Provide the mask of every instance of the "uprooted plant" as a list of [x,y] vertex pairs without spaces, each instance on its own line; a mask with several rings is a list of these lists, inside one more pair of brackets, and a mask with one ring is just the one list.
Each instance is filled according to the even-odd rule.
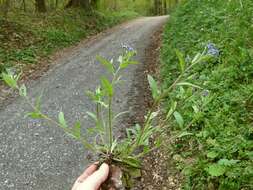
[[[117,114],[113,113],[113,100],[115,93],[116,85],[122,82],[121,71],[125,69],[129,66],[138,63],[132,59],[136,55],[136,51],[128,47],[124,47],[124,52],[118,59],[117,68],[113,60],[109,61],[101,56],[97,57],[98,61],[107,69],[111,76],[109,77],[101,77],[101,82],[94,92],[87,92],[88,95],[94,103],[96,109],[95,113],[91,112],[87,112],[88,116],[92,118],[95,123],[94,127],[88,129],[86,134],[81,134],[81,123],[77,122],[71,128],[66,122],[63,111],[58,114],[58,121],[51,118],[41,110],[41,97],[38,97],[33,103],[27,94],[27,90],[25,84],[19,85],[18,82],[20,75],[11,74],[10,72],[2,73],[2,77],[6,84],[12,88],[18,91],[20,96],[24,98],[26,102],[30,105],[34,112],[27,113],[26,116],[36,119],[43,119],[49,122],[55,126],[59,127],[72,137],[79,141],[88,149],[92,151],[99,156],[101,163],[104,162],[108,163],[111,167],[111,172],[115,170],[121,171],[117,181],[116,181],[110,177],[102,189],[107,189],[113,187],[113,189],[129,189],[132,185],[132,178],[140,176],[141,160],[147,153],[158,147],[161,143],[158,138],[151,147],[150,138],[155,133],[159,135],[161,132],[161,126],[154,126],[154,120],[160,112],[158,108],[159,104],[178,86],[190,86],[195,88],[199,87],[186,81],[189,76],[189,70],[196,64],[209,58],[205,51],[201,54],[197,54],[191,61],[186,62],[182,54],[177,51],[181,73],[171,86],[165,89],[160,88],[152,76],[148,75],[148,80],[154,101],[152,107],[148,112],[142,125],[138,124],[131,128],[127,128],[125,137],[120,139],[114,135],[116,121],[119,117],[128,112],[122,112]],[[171,115],[175,112],[176,107],[175,103],[166,114],[167,115],[166,119],[169,120]],[[94,137],[94,141],[90,143],[90,137]]]

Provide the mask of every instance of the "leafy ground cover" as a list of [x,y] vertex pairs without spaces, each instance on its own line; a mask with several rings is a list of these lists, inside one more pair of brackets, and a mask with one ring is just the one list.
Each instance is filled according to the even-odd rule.
[[198,89],[194,87],[179,87],[171,94],[170,98],[165,102],[165,106],[171,107],[171,104],[177,104],[176,112],[174,112],[175,122],[169,123],[169,129],[174,140],[169,149],[172,156],[176,161],[177,167],[183,174],[185,178],[183,186],[183,189],[194,189],[198,190],[215,189],[225,190],[253,189],[253,129],[252,125],[253,107],[253,19],[253,4],[252,0],[236,1],[210,0],[190,0],[182,3],[175,11],[166,27],[164,34],[163,46],[161,54],[163,86],[169,86],[177,75],[179,75],[178,63],[178,56],[176,56],[175,49],[183,53],[186,60],[194,55],[198,52],[205,50],[207,54],[212,54],[214,58],[201,64],[196,65],[190,73],[189,82],[193,83],[202,87],[204,89]]
[[74,44],[82,39],[119,23],[128,19],[136,17],[138,15],[136,12],[127,10],[121,11],[100,11],[86,12],[80,9],[71,9],[69,10],[64,10],[43,14],[10,12],[7,20],[0,17],[0,73],[7,68],[11,67],[19,69],[26,65],[35,64],[43,58],[47,57],[57,50]]

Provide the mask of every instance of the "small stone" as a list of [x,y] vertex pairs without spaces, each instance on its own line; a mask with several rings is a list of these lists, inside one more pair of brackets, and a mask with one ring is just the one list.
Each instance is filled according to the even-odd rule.
[[174,182],[170,182],[169,185],[174,187],[175,185],[175,183]]
[[38,133],[33,134],[37,137],[38,135],[39,137],[39,133]]

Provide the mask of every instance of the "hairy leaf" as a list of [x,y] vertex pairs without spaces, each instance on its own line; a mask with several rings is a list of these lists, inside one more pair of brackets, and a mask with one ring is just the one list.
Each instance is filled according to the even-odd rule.
[[96,57],[99,62],[103,65],[104,65],[107,70],[111,73],[114,73],[114,69],[115,71],[113,64],[111,62],[100,56],[98,56]]
[[61,127],[66,128],[67,128],[67,124],[65,120],[64,113],[62,112],[60,112],[58,116],[58,120],[61,126]]
[[33,119],[42,119],[43,117],[43,115],[41,113],[37,112],[32,112],[28,113],[24,116],[26,117],[24,118],[29,117]]
[[219,154],[218,153],[214,151],[211,151],[207,153],[207,157],[212,159],[216,158]]
[[15,79],[13,75],[5,73],[2,73],[2,77],[4,81],[9,87],[13,88],[17,88],[18,87],[17,84],[17,79]]
[[176,84],[178,85],[176,86],[190,86],[196,88],[203,89],[203,88],[197,85],[187,82],[181,82]]
[[158,88],[158,87],[157,83],[151,75],[148,75],[148,79],[149,85],[151,89],[153,98],[156,99],[157,99],[158,95],[159,97],[160,92]]
[[183,128],[184,124],[184,122],[183,118],[179,112],[175,111],[173,114],[176,120],[176,121],[180,127],[181,128]]
[[179,64],[181,72],[182,74],[184,72],[185,68],[185,60],[183,55],[180,51],[176,49],[175,52],[176,50],[176,54],[179,60]]
[[235,164],[239,162],[241,160],[236,160],[230,159],[232,160],[224,159],[220,159],[218,162],[219,165],[230,166]]
[[81,137],[81,123],[80,122],[76,122],[72,130],[72,132],[73,136],[77,139],[80,139]]
[[113,96],[114,92],[113,86],[112,85],[108,79],[104,77],[102,77],[101,80],[101,82],[103,90],[105,90],[106,94],[111,97]]
[[226,172],[226,168],[224,166],[217,164],[213,164],[209,166],[206,170],[211,176],[218,177],[222,175]]

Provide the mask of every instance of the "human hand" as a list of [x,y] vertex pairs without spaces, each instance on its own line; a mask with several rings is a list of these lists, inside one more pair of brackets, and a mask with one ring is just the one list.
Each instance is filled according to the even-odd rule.
[[103,163],[99,168],[99,170],[97,164],[93,164],[87,168],[84,172],[76,181],[73,187],[72,186],[72,190],[98,190],[103,182],[106,180],[109,174],[109,167],[107,164]]

